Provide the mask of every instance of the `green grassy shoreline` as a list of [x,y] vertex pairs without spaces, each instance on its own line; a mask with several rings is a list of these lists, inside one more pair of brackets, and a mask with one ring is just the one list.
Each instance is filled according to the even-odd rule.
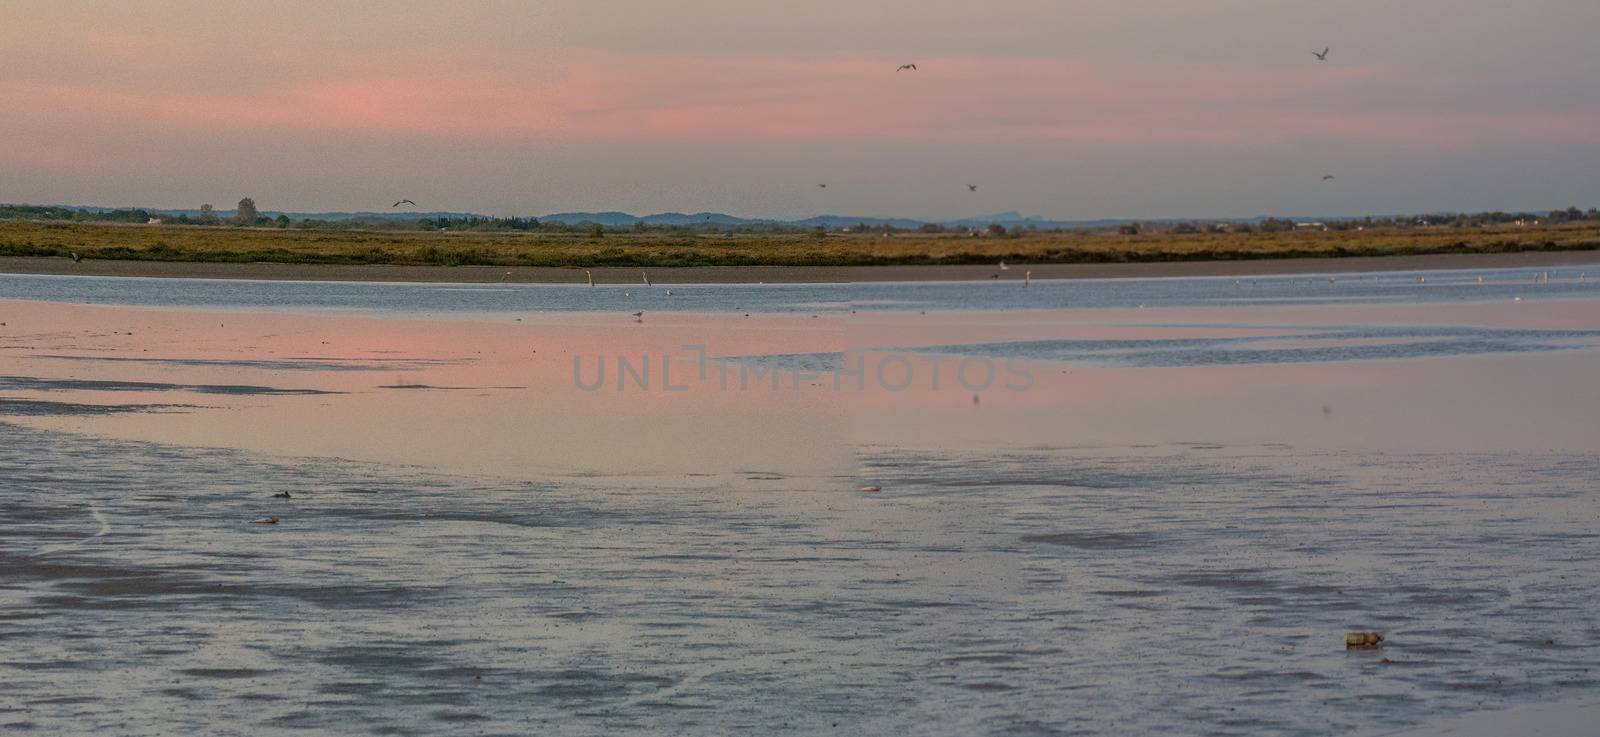
[[0,256],[63,258],[74,252],[87,259],[171,262],[543,267],[884,266],[991,264],[1001,260],[1040,264],[1099,264],[1577,251],[1600,249],[1600,224],[1549,225],[1532,227],[1460,228],[1449,227],[1267,233],[1180,234],[1163,232],[1130,235],[1093,231],[984,238],[906,234],[888,238],[877,235],[743,234],[609,234],[599,238],[576,234],[316,230],[0,221]]

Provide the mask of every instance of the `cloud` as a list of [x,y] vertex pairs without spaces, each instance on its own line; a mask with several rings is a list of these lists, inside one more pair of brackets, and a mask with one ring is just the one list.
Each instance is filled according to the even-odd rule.
[[1536,137],[1592,145],[1600,138],[1591,124],[1595,106],[1519,104],[1514,114],[1486,101],[1482,81],[1428,75],[1380,66],[1306,63],[1276,70],[1152,58],[956,56],[917,59],[920,71],[896,73],[900,59],[854,55],[630,53],[586,50],[511,53],[502,49],[423,44],[398,51],[313,44],[236,45],[202,40],[160,39],[119,32],[93,32],[75,46],[25,42],[0,53],[13,74],[0,81],[0,99],[13,117],[39,125],[84,120],[136,129],[229,132],[249,131],[334,132],[499,139],[616,140],[980,140],[990,137],[1137,146],[1254,146],[1307,138],[1343,139],[1379,145],[1471,146],[1487,140]]

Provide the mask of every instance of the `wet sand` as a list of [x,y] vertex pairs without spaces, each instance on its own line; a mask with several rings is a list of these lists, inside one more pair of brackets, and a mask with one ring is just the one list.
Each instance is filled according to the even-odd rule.
[[[1530,294],[1525,302],[792,314],[530,312],[379,317],[0,301],[0,683],[0,731],[51,733],[482,732],[888,734],[1340,734],[1399,729],[1532,702],[1591,697],[1600,686],[1600,636],[1593,626],[1600,446],[1592,368],[1600,347],[1600,300]],[[1027,390],[962,385],[962,347],[994,346],[1032,377]],[[1390,638],[1380,652],[1345,652],[1342,633],[1379,629]],[[831,365],[860,356],[867,388],[835,387]],[[648,389],[617,371],[617,358],[650,364]],[[602,356],[611,362],[600,387],[583,389]],[[698,351],[729,360],[697,370]]]
[[1504,737],[1508,735],[1523,737],[1587,737],[1596,733],[1596,726],[1600,719],[1600,701],[1589,700],[1548,704],[1537,704],[1499,711],[1473,714],[1414,729],[1376,731],[1362,737]]
[[[1008,279],[1021,279],[1024,271],[1032,271],[1034,279],[1069,279],[1207,276],[1250,276],[1448,269],[1482,269],[1600,264],[1600,250],[1378,257],[1088,264],[1016,264],[1003,274],[993,265],[908,266],[754,266],[669,268],[597,267],[590,269],[599,283],[637,284],[643,270],[658,284],[731,283],[825,283],[988,280],[997,273]],[[22,274],[329,281],[476,283],[585,283],[584,270],[541,267],[468,266],[336,265],[256,263],[221,263],[89,260],[78,264],[62,258],[0,257],[0,273]]]

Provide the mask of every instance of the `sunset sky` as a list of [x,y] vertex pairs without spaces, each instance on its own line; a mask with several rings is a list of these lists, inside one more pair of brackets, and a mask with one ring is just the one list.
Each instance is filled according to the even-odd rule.
[[[817,0],[790,4],[741,0],[542,0],[538,2],[88,2],[4,0],[0,16],[0,202],[225,208],[247,194],[269,210],[380,210],[404,196],[429,209],[529,215],[568,210],[721,211],[747,216],[801,217],[821,213],[946,218],[1009,210],[1060,218],[1324,215],[1600,205],[1600,4],[1591,0],[1321,0],[1127,0],[1117,3],[1058,0]],[[1309,52],[1332,46],[1326,63]]]

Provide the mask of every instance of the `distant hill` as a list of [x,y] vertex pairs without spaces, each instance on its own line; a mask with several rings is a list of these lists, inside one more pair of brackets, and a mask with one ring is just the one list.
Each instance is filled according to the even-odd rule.
[[[981,228],[995,223],[1010,228],[1062,229],[1114,227],[1130,223],[1165,224],[1188,223],[1258,223],[1268,216],[1241,218],[1114,218],[1067,220],[1030,216],[1011,211],[950,219],[927,220],[891,217],[824,214],[801,219],[745,218],[718,212],[679,213],[673,212],[639,215],[616,211],[566,212],[537,216],[537,220],[559,222],[569,225],[594,223],[613,228],[629,227],[641,222],[648,225],[694,227],[758,227],[765,226],[808,229],[819,227],[834,229],[860,225],[871,227],[891,226],[900,229],[913,229],[929,223],[950,227]],[[345,212],[302,212],[263,210],[260,214],[273,218],[284,215],[296,220],[391,222],[408,222],[420,219],[488,219],[492,216],[469,212],[400,210]],[[44,206],[101,213],[139,209],[156,216],[199,215],[199,209],[113,208],[94,206]],[[1338,216],[1278,216],[1295,221],[1328,221],[1351,219]],[[227,219],[237,214],[234,210],[213,210],[217,217]]]

